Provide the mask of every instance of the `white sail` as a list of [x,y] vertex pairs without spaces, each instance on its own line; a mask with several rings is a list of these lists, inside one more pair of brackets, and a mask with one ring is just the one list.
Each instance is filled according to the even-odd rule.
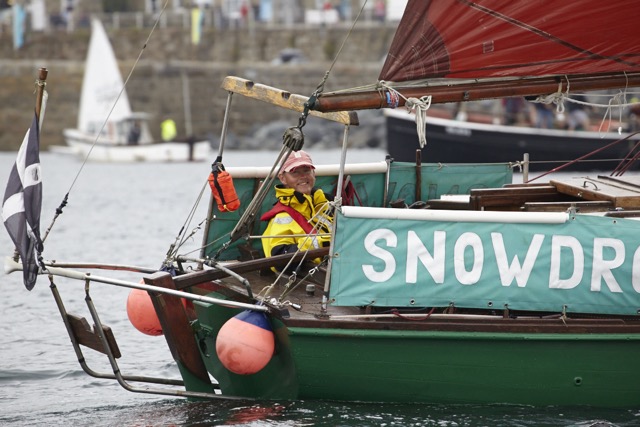
[[131,117],[132,113],[126,90],[123,89],[124,84],[113,49],[103,26],[99,20],[94,18],[91,23],[92,33],[87,58],[80,102],[80,107],[78,119],[78,129],[93,134],[97,133],[107,117],[110,117],[104,131],[111,137],[117,129],[113,129],[114,123],[120,122],[126,118]]
[[87,57],[79,108],[77,128],[63,130],[67,146],[62,147],[52,146],[49,150],[60,153],[72,154],[95,161],[116,162],[130,162],[151,161],[160,162],[206,160],[210,158],[210,143],[206,140],[189,139],[165,141],[154,141],[148,122],[150,115],[146,113],[132,112],[117,61],[110,42],[102,24],[99,20],[93,19],[91,23],[92,31]]

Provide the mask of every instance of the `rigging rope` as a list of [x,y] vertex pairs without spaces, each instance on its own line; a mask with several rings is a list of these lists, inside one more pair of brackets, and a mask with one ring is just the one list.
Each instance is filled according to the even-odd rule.
[[51,231],[57,219],[63,212],[63,208],[67,205],[70,194],[84,169],[84,168],[93,149],[99,140],[118,101],[124,92],[129,81],[141,58],[143,53],[147,46],[151,37],[155,30],[157,28],[161,18],[169,4],[169,0],[165,0],[165,1],[141,49],[125,80],[123,85],[105,119],[92,145],[79,168],[62,201],[57,209],[55,214],[48,228],[47,229],[43,241]]
[[303,127],[310,110],[314,105],[317,99],[322,94],[326,82],[342,51],[353,31],[369,0],[364,0],[359,11],[346,35],[343,40],[329,68],[326,72],[322,80],[306,103],[304,104],[305,108],[300,118],[298,128]]
[[[613,95],[609,94],[605,95],[595,95],[591,94],[590,96],[604,96],[609,99],[607,104],[603,104],[591,102],[570,98],[570,80],[565,76],[567,83],[567,87],[565,92],[562,91],[562,82],[559,83],[558,90],[554,93],[547,95],[542,95],[528,101],[535,103],[540,103],[548,105],[552,104],[556,104],[556,112],[560,114],[564,113],[565,109],[564,101],[580,105],[596,108],[605,108],[605,112],[602,119],[598,132],[602,133],[606,122],[608,124],[605,132],[609,131],[612,120],[612,108],[619,107],[619,123],[622,123],[622,119],[623,109],[628,107],[640,105],[640,102],[626,102],[627,88]],[[619,125],[617,129],[618,134],[622,135],[622,127]]]
[[399,104],[399,99],[401,98],[405,100],[405,106],[408,112],[410,112],[415,109],[415,114],[416,128],[419,139],[420,147],[423,148],[426,146],[426,120],[427,110],[430,108],[432,100],[432,96],[429,95],[418,98],[413,97],[407,98],[394,88],[384,81],[380,81],[377,85],[378,89],[386,89],[387,104],[392,108],[396,108]]
[[431,104],[432,96],[424,96],[419,99],[415,98],[407,98],[405,105],[409,110],[414,109],[416,110],[415,115],[417,131],[419,139],[420,147],[423,148],[426,146],[426,117],[427,111]]
[[[195,235],[197,231],[201,229],[202,224],[206,221],[206,218],[202,221],[193,229],[189,235],[186,235],[186,231],[194,217],[198,206],[208,185],[206,181],[204,182],[196,201],[192,207],[184,223],[175,239],[174,243],[170,245],[170,247],[166,254],[166,258],[163,264],[165,266],[170,264],[171,260],[176,258],[178,250],[185,244],[188,239]],[[187,253],[188,254],[200,249],[197,248]]]

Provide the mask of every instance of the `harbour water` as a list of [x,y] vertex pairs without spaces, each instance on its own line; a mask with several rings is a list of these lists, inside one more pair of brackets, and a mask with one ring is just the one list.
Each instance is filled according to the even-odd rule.
[[[503,405],[409,405],[327,402],[222,401],[193,403],[183,399],[128,392],[111,380],[95,379],[85,374],[79,365],[51,293],[48,277],[40,276],[34,289],[28,292],[23,286],[21,273],[14,273],[0,278],[0,425],[25,426],[418,426],[456,427],[461,426],[603,427],[608,426],[628,427],[640,425],[640,408],[613,410],[582,407],[570,408]],[[68,203],[45,241],[44,259],[62,262],[100,262],[157,268],[182,227],[194,230],[207,214],[204,204],[196,209],[193,222],[184,223],[202,190],[208,196],[206,184],[209,168],[208,163],[154,164],[85,164],[66,156],[44,153],[41,157],[44,191],[41,230],[45,233],[65,195],[69,193]],[[163,338],[143,335],[131,326],[126,315],[127,289],[92,283],[89,290],[103,323],[112,327],[123,355],[119,362],[123,374],[175,378],[179,376]],[[69,312],[91,319],[85,305],[85,283],[66,279],[54,279]],[[230,152],[225,154],[224,163],[229,166],[269,165],[277,155],[269,152]],[[112,372],[104,356],[88,350],[84,354],[90,367],[99,372]],[[383,160],[385,155],[380,149],[349,154],[347,161],[357,162]],[[0,157],[0,181],[4,187],[16,153],[2,153]],[[339,151],[311,152],[317,164],[339,162]],[[141,274],[122,272],[94,272],[101,275],[139,281]],[[0,247],[6,256],[13,254],[12,244],[4,229],[0,234]],[[189,241],[190,249],[197,250],[202,236],[198,234]]]

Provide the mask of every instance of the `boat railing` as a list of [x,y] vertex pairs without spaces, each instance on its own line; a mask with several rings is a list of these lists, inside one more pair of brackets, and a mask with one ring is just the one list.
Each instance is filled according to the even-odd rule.
[[[65,268],[55,267],[49,263],[45,263],[47,269],[46,274],[74,279],[85,282],[96,282],[128,288],[144,290],[148,292],[153,292],[205,303],[212,304],[223,305],[228,307],[248,309],[265,312],[269,310],[265,307],[260,305],[221,300],[204,296],[198,295],[183,291],[164,288],[143,283],[129,281],[102,276]],[[5,273],[8,274],[17,271],[22,271],[22,264],[16,261],[11,257],[5,258]],[[169,272],[158,272],[157,274],[165,274],[170,276]]]
[[[192,333],[187,333],[191,327],[181,299],[219,305],[227,307],[265,312],[268,308],[262,305],[222,300],[179,290],[169,272],[155,272],[144,277],[144,283],[133,282],[96,275],[67,268],[55,267],[50,263],[45,263],[46,269],[45,273],[49,275],[51,283],[50,288],[70,338],[79,363],[84,372],[95,378],[116,380],[125,390],[138,393],[174,396],[196,399],[221,399],[232,400],[238,398],[231,396],[221,396],[218,384],[212,383],[199,355],[199,351]],[[172,354],[180,366],[201,382],[201,391],[184,391],[184,381],[175,379],[123,374],[117,360],[122,356],[115,337],[110,327],[103,324],[91,297],[90,288],[91,282],[147,291],[153,301],[162,300],[167,309],[161,308],[154,302],[157,314],[170,347],[175,350],[175,343],[180,347]],[[64,277],[84,282],[85,302],[94,324],[93,330],[85,318],[67,312],[54,277]],[[113,373],[99,372],[90,367],[83,353],[81,346],[93,349],[107,357]],[[150,273],[150,269],[129,266],[81,263],[68,263],[63,265],[115,270],[120,271],[126,270]],[[7,256],[5,263],[5,274],[22,270],[22,264]],[[229,275],[234,273],[225,268],[209,270],[210,274],[216,271]],[[134,385],[131,383],[143,383],[147,386]],[[178,306],[182,313],[174,311]],[[159,385],[164,387],[154,387],[150,385]],[[193,285],[193,280],[186,283]]]

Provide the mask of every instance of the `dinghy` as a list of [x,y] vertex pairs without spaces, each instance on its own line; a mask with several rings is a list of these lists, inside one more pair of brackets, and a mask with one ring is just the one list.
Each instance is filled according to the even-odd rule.
[[127,94],[114,52],[102,23],[94,18],[91,22],[92,33],[88,51],[81,95],[77,128],[63,130],[67,146],[54,146],[50,151],[66,154],[73,154],[80,158],[100,162],[147,162],[202,161],[209,158],[211,151],[209,141],[204,140],[164,141],[154,141],[147,122],[151,116],[146,113],[132,112]]

